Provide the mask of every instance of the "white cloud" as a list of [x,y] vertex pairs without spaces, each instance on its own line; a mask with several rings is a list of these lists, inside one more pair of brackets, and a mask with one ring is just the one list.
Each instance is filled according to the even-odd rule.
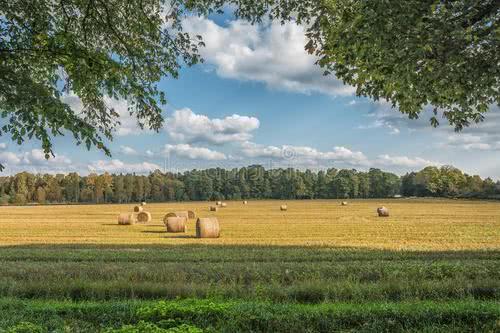
[[188,144],[181,144],[173,145],[167,144],[164,148],[164,153],[169,154],[173,154],[179,157],[186,158],[194,160],[225,160],[227,159],[226,155],[220,152],[212,150],[202,147],[195,147]]
[[435,161],[426,160],[420,157],[412,158],[405,156],[392,156],[385,154],[384,155],[380,155],[371,163],[378,166],[399,167],[411,169],[418,169],[423,168],[427,166],[439,166],[443,164]]
[[71,159],[64,155],[55,154],[55,156],[50,156],[48,160],[45,157],[45,153],[39,149],[33,149],[29,151],[16,153],[8,151],[0,151],[0,163],[5,166],[10,174],[23,171],[29,171],[33,173],[50,173],[65,172],[73,167]]
[[120,151],[122,154],[131,156],[138,155],[138,153],[134,148],[127,146],[122,145],[121,147],[120,145]]
[[3,150],[7,148],[7,144],[5,143],[0,143],[0,150]]
[[455,133],[448,135],[445,141],[441,146],[447,148],[452,148],[464,150],[469,151],[495,151],[500,150],[500,133],[495,133],[481,132],[476,129],[472,129],[470,132],[475,134],[465,133]]
[[373,111],[367,116],[371,119],[370,123],[358,126],[359,129],[372,129],[374,128],[387,129],[390,134],[399,134],[401,130],[405,129],[411,132],[421,132],[425,131],[436,138],[436,146],[441,149],[451,148],[472,151],[493,151],[500,150],[500,133],[497,129],[500,128],[500,109],[496,106],[491,106],[489,112],[484,114],[485,120],[477,124],[474,123],[457,133],[439,113],[437,118],[440,122],[440,126],[433,128],[428,120],[434,115],[430,107],[425,107],[418,119],[409,119],[408,116],[399,112],[398,108],[392,108],[391,104],[385,100],[381,100],[373,103]]
[[280,147],[259,145],[252,142],[244,142],[241,146],[241,153],[245,156],[251,158],[272,158],[282,160],[293,160],[300,163],[303,162],[309,162],[306,164],[313,164],[322,161],[329,161],[340,162],[352,165],[366,165],[368,158],[361,152],[354,152],[347,148],[343,147],[335,147],[330,151],[323,152],[311,147],[303,146],[284,145]]
[[116,159],[110,160],[101,160],[95,161],[88,165],[88,170],[91,172],[125,173],[140,173],[142,174],[151,172],[155,170],[160,169],[160,166],[156,164],[147,162],[137,163],[125,163],[120,160]]
[[[128,103],[125,99],[120,99],[120,100],[107,97],[104,97],[104,100],[108,108],[111,108],[120,115],[117,120],[120,122],[115,131],[115,135],[119,136],[136,135],[148,132],[146,128],[142,131],[138,126],[136,117],[134,115],[130,115],[128,108]],[[79,97],[74,94],[67,94],[62,98],[63,102],[67,103],[76,113],[81,113],[83,109],[83,105]]]
[[282,25],[278,22],[272,22],[266,25],[254,25],[241,20],[230,21],[227,27],[221,27],[209,19],[192,16],[187,18],[183,21],[184,30],[190,33],[203,36],[206,47],[199,50],[208,64],[213,65],[218,75],[225,78],[263,82],[271,88],[308,94],[313,92],[317,92],[331,95],[350,95],[354,93],[354,88],[343,84],[332,75],[324,76],[321,68],[315,64],[317,58],[307,53],[304,48],[307,42],[304,28],[294,23],[289,22]]
[[64,155],[57,155],[56,153],[54,157],[50,156],[49,159],[45,159],[45,154],[42,150],[38,149],[32,149],[31,151],[16,153],[10,152],[8,151],[0,152],[0,160],[5,161],[6,166],[13,165],[40,166],[52,165],[55,166],[62,166],[71,164],[71,159],[70,159]]
[[176,141],[189,143],[198,142],[205,142],[213,144],[221,144],[231,142],[249,140],[252,136],[251,132],[259,128],[260,124],[259,120],[254,117],[242,116],[234,114],[223,119],[211,119],[204,115],[196,114],[188,108],[185,108],[180,110],[176,110],[171,117],[167,118],[165,128],[170,137]]
[[24,153],[24,160],[30,162],[27,164],[38,165],[68,165],[72,163],[71,159],[70,159],[64,155],[57,155],[56,153],[54,157],[50,156],[48,160],[45,158],[45,154],[42,150],[38,149],[33,149],[29,152]]
[[4,152],[0,152],[0,163],[4,164],[4,166],[16,165],[20,164],[22,160],[22,156],[20,156],[17,154],[7,151],[2,151]]
[[140,129],[137,123],[137,119],[128,111],[128,104],[126,100],[118,100],[114,99],[106,98],[106,103],[108,107],[112,108],[119,114],[119,118],[120,124],[116,131],[116,135],[120,136],[135,135],[141,134],[147,131]]
[[259,145],[252,142],[246,142],[241,145],[241,155],[250,158],[266,158],[295,165],[323,167],[329,167],[333,166],[340,167],[356,167],[364,169],[371,167],[388,167],[391,169],[419,169],[431,165],[441,166],[440,162],[433,161],[418,157],[412,158],[405,156],[392,156],[385,154],[372,159],[367,157],[363,152],[359,152],[353,151],[345,147],[335,147],[331,150],[327,151],[320,151],[314,148],[303,146],[298,146],[284,145],[280,147],[272,146]]

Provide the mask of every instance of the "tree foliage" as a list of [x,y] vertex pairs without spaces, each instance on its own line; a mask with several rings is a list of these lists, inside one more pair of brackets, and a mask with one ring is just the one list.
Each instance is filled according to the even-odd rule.
[[227,1],[235,6],[237,16],[256,22],[267,16],[282,22],[293,21],[306,26],[309,40],[304,48],[319,57],[318,64],[325,69],[325,75],[334,74],[345,83],[355,87],[358,96],[368,96],[375,100],[384,99],[414,120],[427,107],[433,108],[434,116],[430,119],[432,126],[438,126],[440,114],[458,131],[475,122],[481,122],[492,104],[500,105],[500,2],[496,0],[459,0],[455,1],[439,0],[386,0],[374,1],[352,0],[300,0],[226,1],[195,0],[187,2],[194,3],[214,4],[211,8],[216,8]]
[[[71,133],[77,144],[85,144],[88,148],[94,146],[109,154],[104,141],[112,138],[112,132],[119,124],[118,114],[106,102],[106,98],[127,98],[130,113],[136,117],[141,128],[145,125],[154,130],[160,129],[163,121],[160,106],[166,102],[164,94],[156,86],[162,77],[177,77],[182,62],[191,65],[200,61],[197,51],[201,42],[182,32],[177,6],[168,7],[168,1],[160,0],[55,0],[26,1],[22,0],[0,0],[0,113],[3,118],[0,135],[8,135],[20,145],[27,139],[35,138],[40,140],[47,157],[52,153],[52,137]],[[79,97],[83,106],[82,110],[76,110],[62,100],[63,94],[73,94]]]
[[158,170],[148,175],[122,174],[100,174],[92,173],[86,176],[80,176],[74,172],[66,175],[33,174],[24,172],[8,177],[0,177],[0,204],[53,203],[125,203],[146,201],[157,202],[195,200],[193,201],[256,199],[286,199],[371,198],[389,198],[399,194],[410,196],[500,198],[500,182],[495,183],[489,178],[484,180],[477,176],[468,175],[455,168],[449,166],[425,168],[418,172],[413,172],[400,177],[392,173],[373,168],[366,172],[349,169],[320,171],[316,173],[310,170],[302,171],[291,168],[266,170],[260,164],[229,170],[218,168],[203,170],[193,170],[182,173],[163,173]]
[[[429,105],[436,114],[430,120],[435,127],[439,122],[437,115],[441,114],[458,130],[482,119],[491,104],[500,104],[500,40],[499,36],[500,2],[493,0],[405,0],[364,1],[360,0],[123,0],[0,0],[0,112],[1,118],[0,135],[7,135],[20,144],[31,138],[39,139],[47,157],[52,153],[52,137],[71,133],[77,144],[96,147],[109,154],[106,144],[119,124],[118,114],[106,102],[106,98],[127,98],[130,113],[137,118],[139,126],[158,130],[162,125],[161,105],[167,101],[157,85],[162,77],[177,77],[182,64],[192,65],[200,61],[197,48],[204,45],[199,36],[190,36],[182,31],[182,19],[187,15],[207,15],[228,8],[234,9],[234,16],[256,23],[268,17],[282,22],[293,21],[306,26],[309,40],[305,48],[319,57],[318,64],[348,84],[357,88],[357,95],[386,100],[411,118],[415,118]],[[73,109],[62,98],[64,94],[75,94],[83,104],[81,111]]]
[[[318,30],[310,33],[311,41],[308,45],[311,52],[315,51],[321,57],[320,64],[348,84],[355,86],[359,95],[385,99],[411,118],[416,118],[425,106],[432,106],[436,116],[440,111],[448,122],[459,130],[473,122],[480,122],[491,104],[500,104],[500,29],[498,25],[500,18],[500,2],[495,0],[428,1],[414,0],[357,1],[347,0],[325,0],[324,15],[317,20]],[[435,115],[431,120],[433,125],[438,125],[438,119]]]

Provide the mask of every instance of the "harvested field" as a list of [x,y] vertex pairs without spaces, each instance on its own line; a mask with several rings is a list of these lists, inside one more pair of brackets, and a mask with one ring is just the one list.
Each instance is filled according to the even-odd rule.
[[[379,249],[418,250],[443,250],[500,249],[500,202],[444,200],[400,200],[353,200],[349,202],[349,210],[341,206],[339,201],[332,200],[316,201],[292,201],[287,203],[288,209],[286,215],[275,208],[280,206],[279,201],[260,201],[250,206],[232,204],[217,212],[207,212],[206,202],[184,203],[148,204],[148,210],[152,216],[152,221],[145,225],[140,224],[126,227],[117,227],[116,215],[129,209],[129,205],[69,206],[0,207],[0,245],[41,244],[155,244],[159,245],[192,244],[273,245],[357,247]],[[190,238],[176,238],[165,233],[163,219],[165,211],[198,210],[201,217],[217,216],[223,231],[220,238],[207,240]],[[376,208],[383,205],[391,210],[391,216],[383,219],[378,218]],[[195,236],[195,220],[189,220],[187,236]]]
[[[288,213],[280,212],[278,201],[258,201],[251,205],[232,204],[218,212],[208,212],[206,202],[157,204],[147,203],[153,219],[149,224],[118,225],[116,218],[119,212],[127,211],[127,205],[10,207],[1,207],[0,234],[0,330],[38,332],[57,331],[100,332],[103,328],[116,329],[126,325],[128,330],[151,331],[164,320],[203,329],[208,332],[268,332],[271,326],[273,332],[387,331],[438,332],[457,331],[494,331],[498,328],[500,291],[500,202],[443,200],[351,200],[348,207],[341,206],[341,201],[320,201],[287,201]],[[221,226],[221,238],[195,239],[195,219],[187,221],[187,233],[167,233],[163,220],[165,211],[197,210],[201,218],[216,216]],[[391,211],[390,217],[379,218],[376,208],[383,205]]]

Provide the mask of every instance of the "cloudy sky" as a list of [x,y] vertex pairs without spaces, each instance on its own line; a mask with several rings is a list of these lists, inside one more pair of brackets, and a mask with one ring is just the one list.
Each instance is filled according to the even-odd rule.
[[[165,123],[164,129],[158,133],[138,130],[134,119],[127,115],[125,101],[108,100],[109,105],[114,107],[122,116],[122,123],[110,145],[113,155],[110,159],[98,151],[75,146],[70,138],[55,139],[56,158],[45,161],[38,142],[29,142],[20,146],[0,137],[0,161],[7,165],[6,174],[25,170],[36,172],[126,172],[147,173],[155,169],[178,171],[219,166],[228,168],[259,163],[267,167],[296,167],[316,170],[331,167],[365,169],[377,167],[400,174],[430,165],[454,165],[468,173],[500,179],[500,111],[495,106],[488,115],[485,122],[456,134],[447,124],[436,129],[429,127],[429,114],[423,114],[420,120],[409,120],[385,102],[355,97],[353,88],[344,85],[333,76],[324,77],[320,69],[314,65],[315,59],[304,51],[305,40],[303,28],[292,23],[283,26],[271,23],[255,26],[225,17],[203,18],[192,17],[184,21],[185,31],[203,36],[206,47],[201,50],[205,64],[182,70],[180,80],[164,79],[159,86],[166,92],[169,103],[164,109]],[[68,95],[67,100],[76,110],[79,106],[78,98]]]

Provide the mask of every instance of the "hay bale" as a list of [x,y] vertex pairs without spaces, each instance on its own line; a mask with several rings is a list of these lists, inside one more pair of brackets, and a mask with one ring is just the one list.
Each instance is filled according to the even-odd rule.
[[145,206],[146,204],[146,202],[141,202],[141,206]]
[[135,206],[133,210],[134,210],[135,213],[138,213],[143,211],[143,207],[141,206]]
[[281,211],[287,211],[287,205],[281,205],[280,208]]
[[227,204],[225,203],[221,203],[220,207],[221,206],[223,208],[227,207]]
[[169,217],[177,217],[176,213],[174,212],[170,212],[166,214],[164,218],[164,220]]
[[138,213],[136,217],[138,223],[150,223],[152,218],[150,213],[146,211],[142,211]]
[[243,204],[246,205],[248,204],[248,201],[244,200],[246,201],[243,201]]
[[[166,214],[164,218],[164,223],[168,217],[183,217],[187,219],[185,220],[197,218],[196,217],[196,215],[194,211],[178,211],[174,212],[170,212]],[[216,206],[215,208],[217,208]]]
[[186,226],[187,218],[183,217],[165,217],[164,221],[167,229],[167,232],[176,233],[181,233],[186,232]]
[[210,211],[212,211],[217,212],[218,211],[218,207],[216,206],[210,206]]
[[135,223],[136,222],[136,218],[134,214],[130,213],[120,213],[118,217],[118,224],[121,225],[131,225]]
[[379,217],[389,217],[389,211],[386,207],[382,206],[382,207],[377,208],[377,212]]
[[223,203],[221,201],[217,201],[216,204],[217,205],[219,206]]
[[199,238],[219,238],[220,234],[220,228],[218,220],[216,217],[212,217],[208,218],[198,218],[196,224],[196,237]]
[[175,212],[170,212],[167,214],[166,214],[165,218],[170,217],[185,217],[187,220],[189,217],[189,212],[187,211],[177,211]]
[[340,204],[343,206],[347,206],[349,204],[345,201],[344,201]]

